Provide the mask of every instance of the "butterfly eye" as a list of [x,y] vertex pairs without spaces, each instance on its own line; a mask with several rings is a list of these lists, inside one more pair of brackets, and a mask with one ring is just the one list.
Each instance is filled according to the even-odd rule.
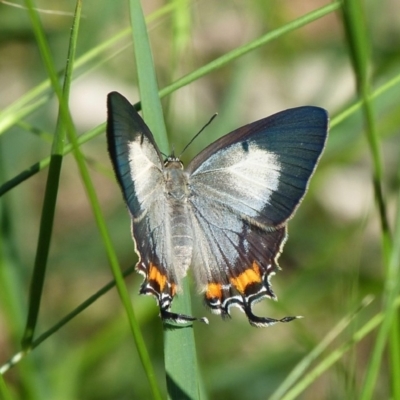
[[183,169],[183,164],[179,158],[174,156],[169,156],[164,162],[164,167],[175,168]]

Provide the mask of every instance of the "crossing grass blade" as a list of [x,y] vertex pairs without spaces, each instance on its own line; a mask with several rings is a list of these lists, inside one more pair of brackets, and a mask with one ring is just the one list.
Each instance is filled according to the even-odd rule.
[[[378,335],[372,353],[365,377],[360,399],[365,400],[373,398],[377,379],[379,373],[385,346],[389,343],[391,368],[392,374],[391,383],[396,399],[400,398],[400,385],[398,378],[400,371],[400,356],[398,340],[399,326],[399,319],[394,306],[394,301],[400,290],[400,284],[392,284],[399,281],[399,259],[393,256],[398,254],[398,243],[393,245],[387,213],[387,200],[383,191],[384,181],[384,174],[381,147],[371,93],[371,84],[370,65],[371,51],[369,47],[368,33],[363,6],[361,0],[345,0],[343,4],[343,20],[357,84],[358,93],[361,100],[366,136],[368,142],[373,163],[373,184],[381,225],[381,231],[384,272],[386,276],[385,292],[383,299],[383,309],[386,310],[384,320],[378,331]],[[399,207],[396,213],[400,212]],[[397,225],[395,229],[400,229]]]
[[59,102],[59,111],[57,124],[53,142],[50,160],[49,171],[44,197],[36,255],[32,279],[30,288],[29,307],[25,331],[23,335],[22,343],[22,347],[25,351],[30,347],[33,339],[39,312],[51,240],[62,162],[62,156],[66,129],[73,129],[72,120],[68,109],[69,93],[79,27],[81,12],[81,3],[79,0],[77,3],[73,26],[72,25],[67,66],[65,70],[64,85],[62,89],[59,83],[55,66],[51,54],[41,23],[32,1],[28,0],[26,2],[34,30],[42,57],[54,90],[57,95]]

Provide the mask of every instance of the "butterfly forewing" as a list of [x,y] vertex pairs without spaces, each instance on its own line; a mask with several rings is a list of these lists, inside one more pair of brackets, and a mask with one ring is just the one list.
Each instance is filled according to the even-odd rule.
[[216,141],[200,153],[188,166],[192,191],[208,196],[234,210],[239,214],[255,219],[262,225],[277,226],[285,222],[292,214],[304,195],[310,178],[326,142],[328,120],[326,111],[316,107],[301,107],[287,110],[240,128]]
[[108,107],[109,113],[107,131],[108,148],[115,172],[130,212],[133,217],[138,217],[153,199],[159,197],[157,191],[162,191],[163,177],[162,171],[163,165],[160,154],[155,145],[154,138],[147,126],[140,117],[132,106],[124,97],[114,91],[108,95]]

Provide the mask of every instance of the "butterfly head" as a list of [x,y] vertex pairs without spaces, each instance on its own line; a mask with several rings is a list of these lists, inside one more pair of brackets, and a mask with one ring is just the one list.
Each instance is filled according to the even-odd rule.
[[173,154],[169,156],[164,160],[164,167],[167,168],[183,169],[183,164],[180,159]]

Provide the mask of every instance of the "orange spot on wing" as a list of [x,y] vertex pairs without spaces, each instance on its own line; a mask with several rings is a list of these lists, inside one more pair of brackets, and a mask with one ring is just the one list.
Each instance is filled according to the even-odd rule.
[[221,299],[222,297],[222,288],[221,284],[215,283],[209,283],[206,290],[205,297],[208,299],[217,298]]
[[243,295],[247,286],[254,283],[260,283],[262,280],[260,270],[260,268],[256,262],[254,261],[251,267],[247,269],[235,278],[230,279],[232,285]]
[[158,283],[161,292],[163,291],[167,281],[167,277],[160,272],[158,268],[154,264],[150,263],[150,266],[148,276],[148,280],[152,280]]
[[175,296],[177,291],[177,287],[175,283],[171,283],[171,296],[173,297]]

